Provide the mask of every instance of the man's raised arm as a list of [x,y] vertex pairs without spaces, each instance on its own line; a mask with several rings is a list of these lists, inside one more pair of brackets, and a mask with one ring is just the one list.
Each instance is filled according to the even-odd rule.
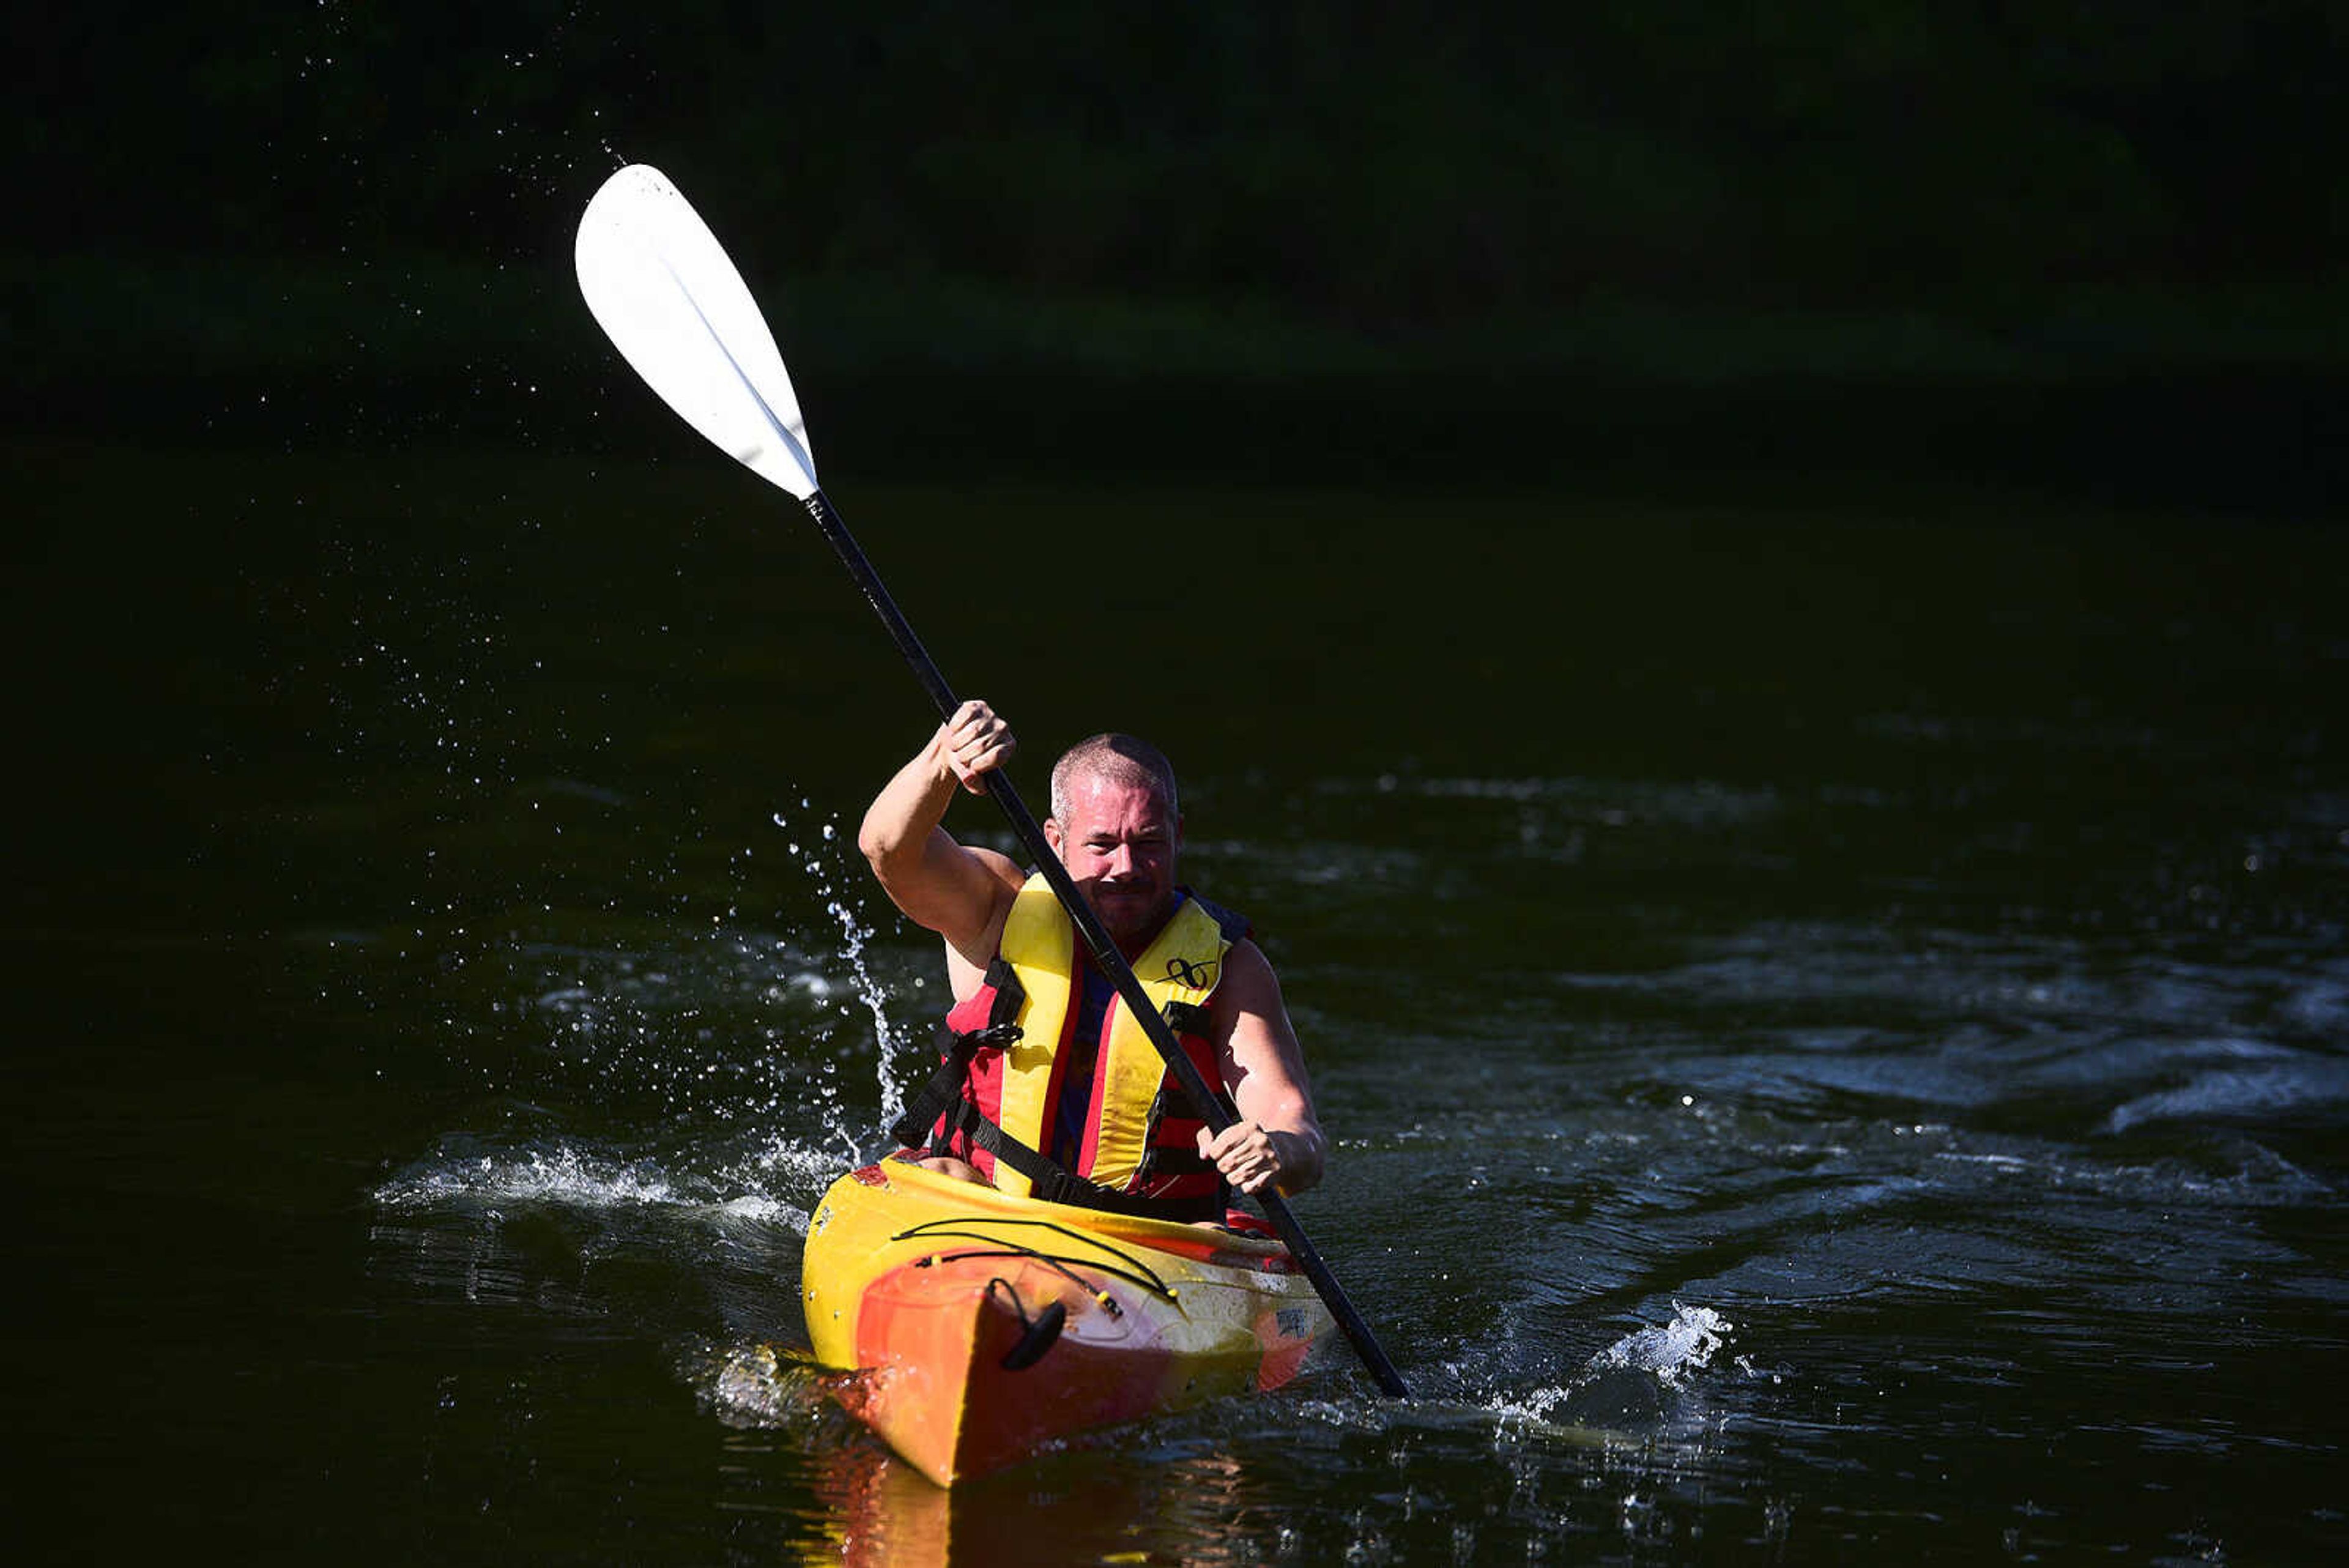
[[886,784],[865,813],[857,841],[885,890],[907,919],[941,935],[957,956],[982,971],[991,957],[997,927],[1022,879],[1016,863],[997,852],[960,845],[940,825],[957,786],[984,794],[983,775],[1009,761],[1017,747],[1009,728],[982,701],[968,701]]

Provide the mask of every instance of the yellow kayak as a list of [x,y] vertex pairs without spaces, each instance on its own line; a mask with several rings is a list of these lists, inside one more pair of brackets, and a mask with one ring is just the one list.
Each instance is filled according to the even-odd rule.
[[891,1160],[847,1173],[832,1186],[812,1217],[803,1259],[804,1313],[818,1362],[864,1373],[843,1387],[843,1403],[925,1476],[943,1486],[1015,1464],[1053,1438],[1233,1393],[1276,1387],[1296,1376],[1335,1326],[1329,1312],[1278,1240],[1037,1201]]

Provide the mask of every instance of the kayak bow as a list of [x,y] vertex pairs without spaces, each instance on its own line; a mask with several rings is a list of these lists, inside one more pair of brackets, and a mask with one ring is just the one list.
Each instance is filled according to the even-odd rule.
[[945,1486],[1017,1463],[1057,1438],[1233,1393],[1276,1387],[1296,1376],[1334,1324],[1328,1310],[1279,1241],[1215,1229],[1042,1203],[892,1160],[847,1173],[828,1190],[810,1223],[802,1269],[806,1320],[818,1362],[864,1373],[842,1392],[844,1405],[929,1480]]

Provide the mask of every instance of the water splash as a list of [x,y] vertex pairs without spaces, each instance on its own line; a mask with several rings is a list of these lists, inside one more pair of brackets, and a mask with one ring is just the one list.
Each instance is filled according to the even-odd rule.
[[796,1352],[764,1342],[728,1346],[700,1344],[678,1357],[678,1374],[694,1390],[698,1404],[726,1426],[739,1429],[769,1430],[796,1426],[828,1424],[839,1419],[829,1396],[849,1375],[825,1369]]
[[620,1163],[560,1145],[550,1150],[533,1149],[451,1159],[407,1168],[378,1187],[374,1195],[378,1204],[394,1209],[440,1207],[454,1201],[553,1201],[594,1209],[671,1204],[680,1201],[674,1181],[651,1162]]
[[623,1158],[562,1142],[478,1153],[453,1137],[439,1155],[409,1166],[378,1186],[372,1196],[379,1206],[391,1210],[495,1210],[496,1206],[540,1203],[584,1210],[689,1209],[805,1230],[804,1200],[776,1194],[777,1186],[813,1192],[837,1168],[830,1151],[779,1139],[702,1170],[688,1159],[664,1158]]
[[1581,1371],[1563,1384],[1495,1397],[1486,1407],[1499,1417],[1504,1434],[1540,1428],[1604,1428],[1627,1432],[1652,1428],[1670,1414],[1673,1401],[1731,1341],[1734,1326],[1720,1313],[1707,1306],[1688,1307],[1675,1301],[1673,1315],[1666,1324],[1639,1329],[1593,1355]]
[[[886,992],[866,962],[867,945],[874,933],[850,902],[834,889],[839,838],[835,817],[819,824],[821,851],[806,851],[797,841],[788,842],[787,850],[817,882],[817,892],[841,932],[840,958],[848,965],[854,991],[873,1021],[881,1126],[893,1126],[904,1108],[895,1061],[898,1044],[886,1012]],[[770,817],[776,829],[789,831],[789,822],[780,811]],[[800,807],[808,810],[811,803],[802,797]]]
[[1734,1326],[1719,1313],[1706,1306],[1686,1307],[1675,1300],[1673,1319],[1661,1326],[1640,1329],[1595,1355],[1587,1370],[1593,1373],[1615,1369],[1630,1369],[1650,1373],[1667,1387],[1680,1387],[1689,1374],[1708,1368],[1716,1354],[1728,1343]]

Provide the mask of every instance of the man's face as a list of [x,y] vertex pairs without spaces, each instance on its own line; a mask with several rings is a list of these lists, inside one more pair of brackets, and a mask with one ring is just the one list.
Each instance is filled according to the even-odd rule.
[[1123,949],[1154,938],[1172,909],[1182,825],[1149,788],[1091,775],[1081,775],[1070,783],[1068,820],[1045,823],[1046,837],[1113,940]]

